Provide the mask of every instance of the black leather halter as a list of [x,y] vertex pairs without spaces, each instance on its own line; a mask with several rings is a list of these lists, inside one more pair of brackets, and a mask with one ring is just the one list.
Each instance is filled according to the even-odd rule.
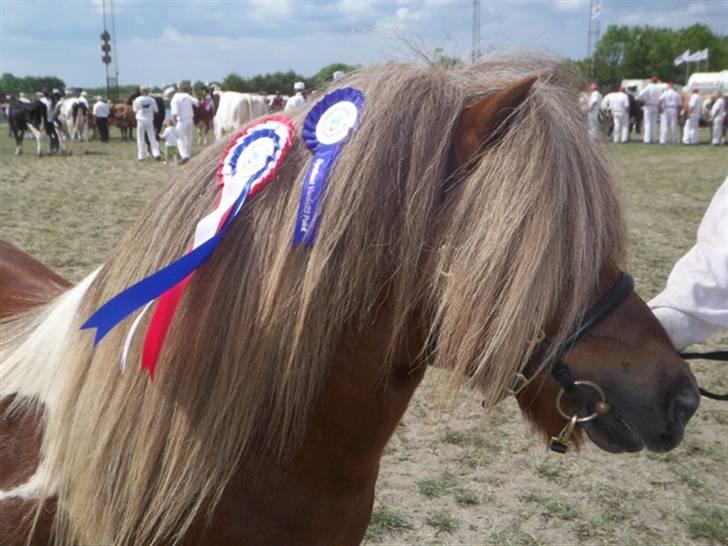
[[551,343],[547,338],[540,340],[529,360],[520,372],[515,376],[509,392],[516,395],[520,392],[543,371],[547,369],[567,393],[575,388],[575,380],[571,371],[563,360],[564,355],[597,325],[617,308],[628,296],[634,288],[633,278],[627,273],[622,272],[616,283],[598,302],[587,311],[582,321],[569,335],[559,348],[555,357],[551,361],[544,360],[551,347]]

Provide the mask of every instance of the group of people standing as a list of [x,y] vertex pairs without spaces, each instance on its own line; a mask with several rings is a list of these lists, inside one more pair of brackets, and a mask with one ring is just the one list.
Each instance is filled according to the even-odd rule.
[[[178,164],[184,164],[189,160],[192,154],[192,146],[194,123],[194,107],[200,106],[200,101],[189,93],[189,85],[181,84],[179,90],[173,87],[167,88],[163,94],[170,100],[170,111],[171,117],[165,121],[165,127],[159,138],[164,138],[164,157],[166,163],[171,156],[176,156]],[[148,158],[148,147],[154,160],[162,160],[162,156],[154,125],[154,116],[160,111],[156,100],[150,96],[150,89],[146,86],[141,86],[139,96],[132,101],[132,109],[135,116],[137,127],[137,159],[142,162]]]
[[[673,83],[669,82],[666,87],[658,87],[658,78],[653,76],[649,84],[635,97],[628,94],[622,85],[618,91],[602,97],[595,82],[590,85],[590,92],[586,106],[589,123],[590,136],[594,139],[602,131],[601,116],[603,111],[608,110],[612,117],[612,142],[617,143],[629,142],[630,126],[630,113],[637,98],[642,104],[643,123],[642,138],[644,143],[677,144],[679,136],[678,119],[683,104],[681,96],[674,89]],[[685,122],[683,130],[682,143],[688,145],[697,144],[699,140],[699,124],[704,112],[704,104],[698,88],[694,88],[684,108]],[[714,97],[709,114],[712,130],[711,143],[716,146],[723,143],[723,129],[726,112],[726,97],[721,93]],[[658,139],[658,116],[660,130]]]

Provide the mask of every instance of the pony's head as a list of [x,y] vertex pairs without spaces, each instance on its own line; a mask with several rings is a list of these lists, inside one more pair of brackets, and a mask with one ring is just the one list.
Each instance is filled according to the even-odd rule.
[[[542,270],[533,277],[531,287],[561,295],[558,301],[550,300],[551,310],[538,319],[532,315],[538,325],[515,376],[510,378],[524,413],[548,437],[554,438],[567,428],[571,419],[582,423],[590,438],[603,449],[614,452],[642,450],[669,451],[682,440],[684,427],[699,405],[699,395],[695,379],[644,302],[628,287],[620,298],[589,325],[578,339],[568,333],[583,326],[579,321],[598,299],[603,306],[620,275],[622,225],[612,195],[598,211],[594,208],[600,197],[591,183],[609,187],[612,178],[600,149],[583,149],[568,126],[573,121],[567,107],[546,103],[546,97],[538,91],[538,77],[527,76],[504,86],[463,111],[454,132],[453,151],[457,167],[467,174],[474,157],[479,159],[478,171],[500,161],[503,143],[517,130],[531,131],[529,143],[521,148],[541,159],[545,171],[534,179],[552,184],[551,191],[564,196],[564,217],[543,222],[544,240],[522,227],[522,232],[508,242],[522,245],[524,262],[534,266],[526,256],[544,254],[559,234],[583,253],[577,260],[591,253],[584,248],[597,250],[589,258],[595,260],[582,272],[576,272],[577,263],[560,272],[561,264],[548,263],[554,256],[540,257]],[[564,126],[557,129],[554,122],[524,126],[537,107],[549,110],[538,115],[559,117]],[[559,178],[573,190],[580,185],[586,201],[568,199]],[[570,379],[559,378],[569,391],[565,399],[562,386],[548,373],[557,363],[562,365],[556,376],[566,373]],[[479,385],[477,365],[465,374]],[[524,217],[511,219],[524,225],[541,220]],[[484,382],[486,395],[493,393],[491,381]],[[521,375],[525,369],[540,372],[534,377]],[[517,176],[533,180],[525,169]],[[543,337],[556,341],[543,348]],[[578,287],[578,277],[592,284]],[[574,153],[567,159],[563,143]],[[494,157],[488,156],[488,148],[494,148]],[[580,311],[572,305],[581,300]],[[575,256],[564,251],[567,260]],[[574,379],[583,387],[573,387]],[[605,244],[603,253],[596,249]],[[548,128],[558,131],[548,135]]]
[[[60,499],[59,534],[83,542],[156,543],[169,536],[180,538],[203,507],[216,503],[240,463],[254,476],[256,464],[295,455],[317,401],[333,373],[363,365],[377,369],[373,390],[428,363],[449,369],[453,391],[468,383],[481,391],[488,407],[503,399],[515,376],[532,357],[538,332],[547,332],[551,343],[543,360],[554,359],[587,308],[611,287],[623,258],[624,230],[613,178],[603,149],[588,142],[586,124],[577,104],[578,81],[567,65],[542,57],[508,56],[450,70],[435,66],[386,65],[346,75],[346,85],[359,89],[365,97],[358,128],[343,148],[328,176],[316,239],[311,249],[291,244],[302,187],[312,155],[300,141],[294,144],[274,181],[243,208],[215,252],[190,281],[160,355],[154,383],[140,373],[117,373],[128,322],[113,330],[94,351],[89,332],[70,333],[53,388],[63,393],[48,417],[43,452]],[[601,446],[614,450],[632,449],[641,442],[654,449],[671,448],[690,412],[694,382],[643,304],[633,294],[565,357],[577,379],[587,378],[602,386],[614,410],[590,424],[588,431]],[[215,201],[217,164],[225,141],[207,149],[160,192],[84,293],[73,315],[77,326],[106,300],[184,254],[197,224]],[[562,425],[535,381],[527,393],[526,412],[551,435]],[[589,411],[592,400],[577,392],[575,412]],[[140,359],[140,335],[129,349],[129,362]],[[300,127],[306,110],[292,115]]]

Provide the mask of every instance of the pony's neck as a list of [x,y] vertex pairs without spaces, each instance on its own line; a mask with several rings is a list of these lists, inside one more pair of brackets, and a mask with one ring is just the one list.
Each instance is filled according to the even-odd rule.
[[243,462],[228,486],[209,523],[197,520],[184,544],[194,544],[201,539],[208,543],[244,543],[249,545],[283,543],[295,535],[298,545],[338,545],[359,544],[366,530],[371,513],[380,459],[387,443],[404,413],[415,390],[424,376],[426,365],[413,365],[418,359],[423,341],[420,334],[410,335],[397,352],[392,366],[382,369],[390,333],[385,321],[379,321],[370,331],[338,349],[329,375],[314,405],[302,443],[290,459],[277,465],[266,465],[253,475]]

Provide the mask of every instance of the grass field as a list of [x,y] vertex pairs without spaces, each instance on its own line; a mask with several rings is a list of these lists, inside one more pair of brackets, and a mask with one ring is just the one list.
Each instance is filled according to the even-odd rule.
[[[728,544],[728,408],[715,401],[705,400],[688,427],[684,443],[669,454],[610,455],[590,445],[579,454],[551,455],[521,420],[516,405],[507,400],[484,420],[475,394],[464,394],[453,411],[443,415],[429,385],[421,387],[385,453],[366,543],[400,545],[451,544],[545,545],[640,544]],[[25,156],[14,157],[11,140],[0,136],[0,237],[24,248],[75,282],[104,260],[160,185],[180,172],[179,168],[149,161],[140,164],[135,160],[135,144],[113,141],[107,145],[92,141],[89,155],[35,158],[28,140]],[[639,294],[647,300],[660,290],[674,261],[692,245],[699,220],[712,194],[728,173],[728,147],[647,146],[635,143],[612,148],[623,182],[623,194],[630,238],[628,269],[634,274]],[[728,376],[719,364],[697,363],[694,368],[702,383],[717,390],[728,391]],[[728,345],[728,337],[713,339],[707,346]]]

